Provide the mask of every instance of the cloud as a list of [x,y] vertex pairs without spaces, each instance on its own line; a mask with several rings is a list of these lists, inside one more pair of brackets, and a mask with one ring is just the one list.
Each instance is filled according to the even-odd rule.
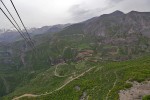
[[117,4],[125,0],[93,0],[93,3],[92,1],[90,5],[89,5],[85,3],[80,3],[82,4],[72,5],[74,6],[70,7],[69,12],[71,15],[72,19],[78,22],[81,21],[83,21],[90,18],[101,15],[103,11],[104,12],[106,10],[110,9],[116,5]]
[[[116,10],[120,10],[124,12],[128,12],[132,10],[143,11],[150,11],[150,5],[149,7],[150,1],[150,0],[36,0],[36,4],[34,0],[13,0],[18,10],[18,11],[24,22],[27,27],[40,27],[46,25],[58,24],[63,23],[74,23],[83,21],[93,17],[102,15],[103,14],[107,14],[112,12]],[[9,28],[12,27],[12,26],[9,21],[5,18],[3,14],[0,11],[0,28],[5,27]],[[3,0],[6,4],[14,16],[15,15],[17,15],[12,11],[14,11],[11,4],[10,4],[9,0]],[[17,16],[14,17],[17,18]],[[0,5],[1,7],[1,3]]]
[[74,19],[72,20],[78,20],[76,21],[81,20],[86,18],[90,15],[91,11],[90,10],[85,8],[81,5],[77,4],[79,5],[74,5],[69,9],[69,13],[70,13],[72,18]]
[[81,5],[75,5],[70,8],[70,12],[75,15],[83,15],[90,12],[89,11],[89,10],[84,8],[83,9]]

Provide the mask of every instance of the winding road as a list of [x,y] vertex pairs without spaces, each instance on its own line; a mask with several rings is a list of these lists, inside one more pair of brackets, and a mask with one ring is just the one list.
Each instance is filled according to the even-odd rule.
[[60,90],[70,83],[70,82],[74,81],[74,80],[79,78],[83,76],[85,75],[83,74],[85,74],[95,68],[96,67],[91,67],[91,68],[87,70],[79,75],[73,78],[72,76],[70,77],[69,77],[68,81],[63,84],[62,86],[51,92],[43,94],[38,95],[30,94],[25,94],[21,96],[17,97],[16,97],[13,99],[11,100],[19,100],[20,98],[27,97],[36,97],[46,95],[52,94],[52,93]]
[[65,64],[66,63],[61,63],[55,66],[55,68],[54,75],[58,77],[67,77],[69,75],[61,76],[57,73],[58,66]]

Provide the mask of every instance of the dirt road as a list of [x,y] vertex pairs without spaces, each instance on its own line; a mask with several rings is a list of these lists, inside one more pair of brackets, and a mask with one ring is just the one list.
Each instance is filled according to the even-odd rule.
[[62,86],[51,92],[43,94],[38,95],[30,94],[25,94],[21,96],[17,97],[16,97],[13,99],[11,100],[19,100],[20,98],[27,97],[36,97],[45,95],[52,94],[52,93],[60,90],[66,86],[67,85],[74,80],[79,78],[82,77],[82,76],[90,71],[96,67],[93,67],[89,69],[77,76],[73,78],[72,76],[70,77],[69,77],[68,81],[65,82]]

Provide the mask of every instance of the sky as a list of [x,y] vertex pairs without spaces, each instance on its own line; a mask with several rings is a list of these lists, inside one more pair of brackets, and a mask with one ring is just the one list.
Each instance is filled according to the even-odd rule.
[[[101,16],[99,15],[110,13],[116,10],[119,10],[125,12],[123,13],[127,13],[133,10],[137,11],[146,12],[150,12],[150,0],[13,0],[14,3],[26,27],[30,28],[33,27],[37,27],[48,26],[57,24],[76,23],[89,19],[96,16]],[[9,29],[13,27],[10,22],[9,22],[1,11],[0,12],[0,29],[5,28]],[[10,2],[10,0],[3,0],[3,1],[6,5],[12,14],[18,22],[19,24],[19,20],[15,13],[15,12]],[[0,7],[6,11],[1,3],[0,2]]]

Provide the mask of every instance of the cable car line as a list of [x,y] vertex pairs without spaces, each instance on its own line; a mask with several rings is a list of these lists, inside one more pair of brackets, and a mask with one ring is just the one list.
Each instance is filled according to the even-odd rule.
[[[14,8],[22,24],[27,34],[27,35],[32,43],[33,45],[34,46],[34,44],[26,28],[18,12],[12,0],[10,0],[12,5],[13,5]],[[35,48],[36,47],[34,47],[34,48]]]
[[13,20],[22,34],[22,36],[23,34],[26,39],[27,40],[28,40],[21,30],[21,29],[16,21],[13,16],[8,9],[2,0],[0,0],[3,5]]
[[1,7],[0,9],[2,12],[11,23],[20,34],[24,39],[25,41],[26,39],[24,36],[16,26],[7,15]]

